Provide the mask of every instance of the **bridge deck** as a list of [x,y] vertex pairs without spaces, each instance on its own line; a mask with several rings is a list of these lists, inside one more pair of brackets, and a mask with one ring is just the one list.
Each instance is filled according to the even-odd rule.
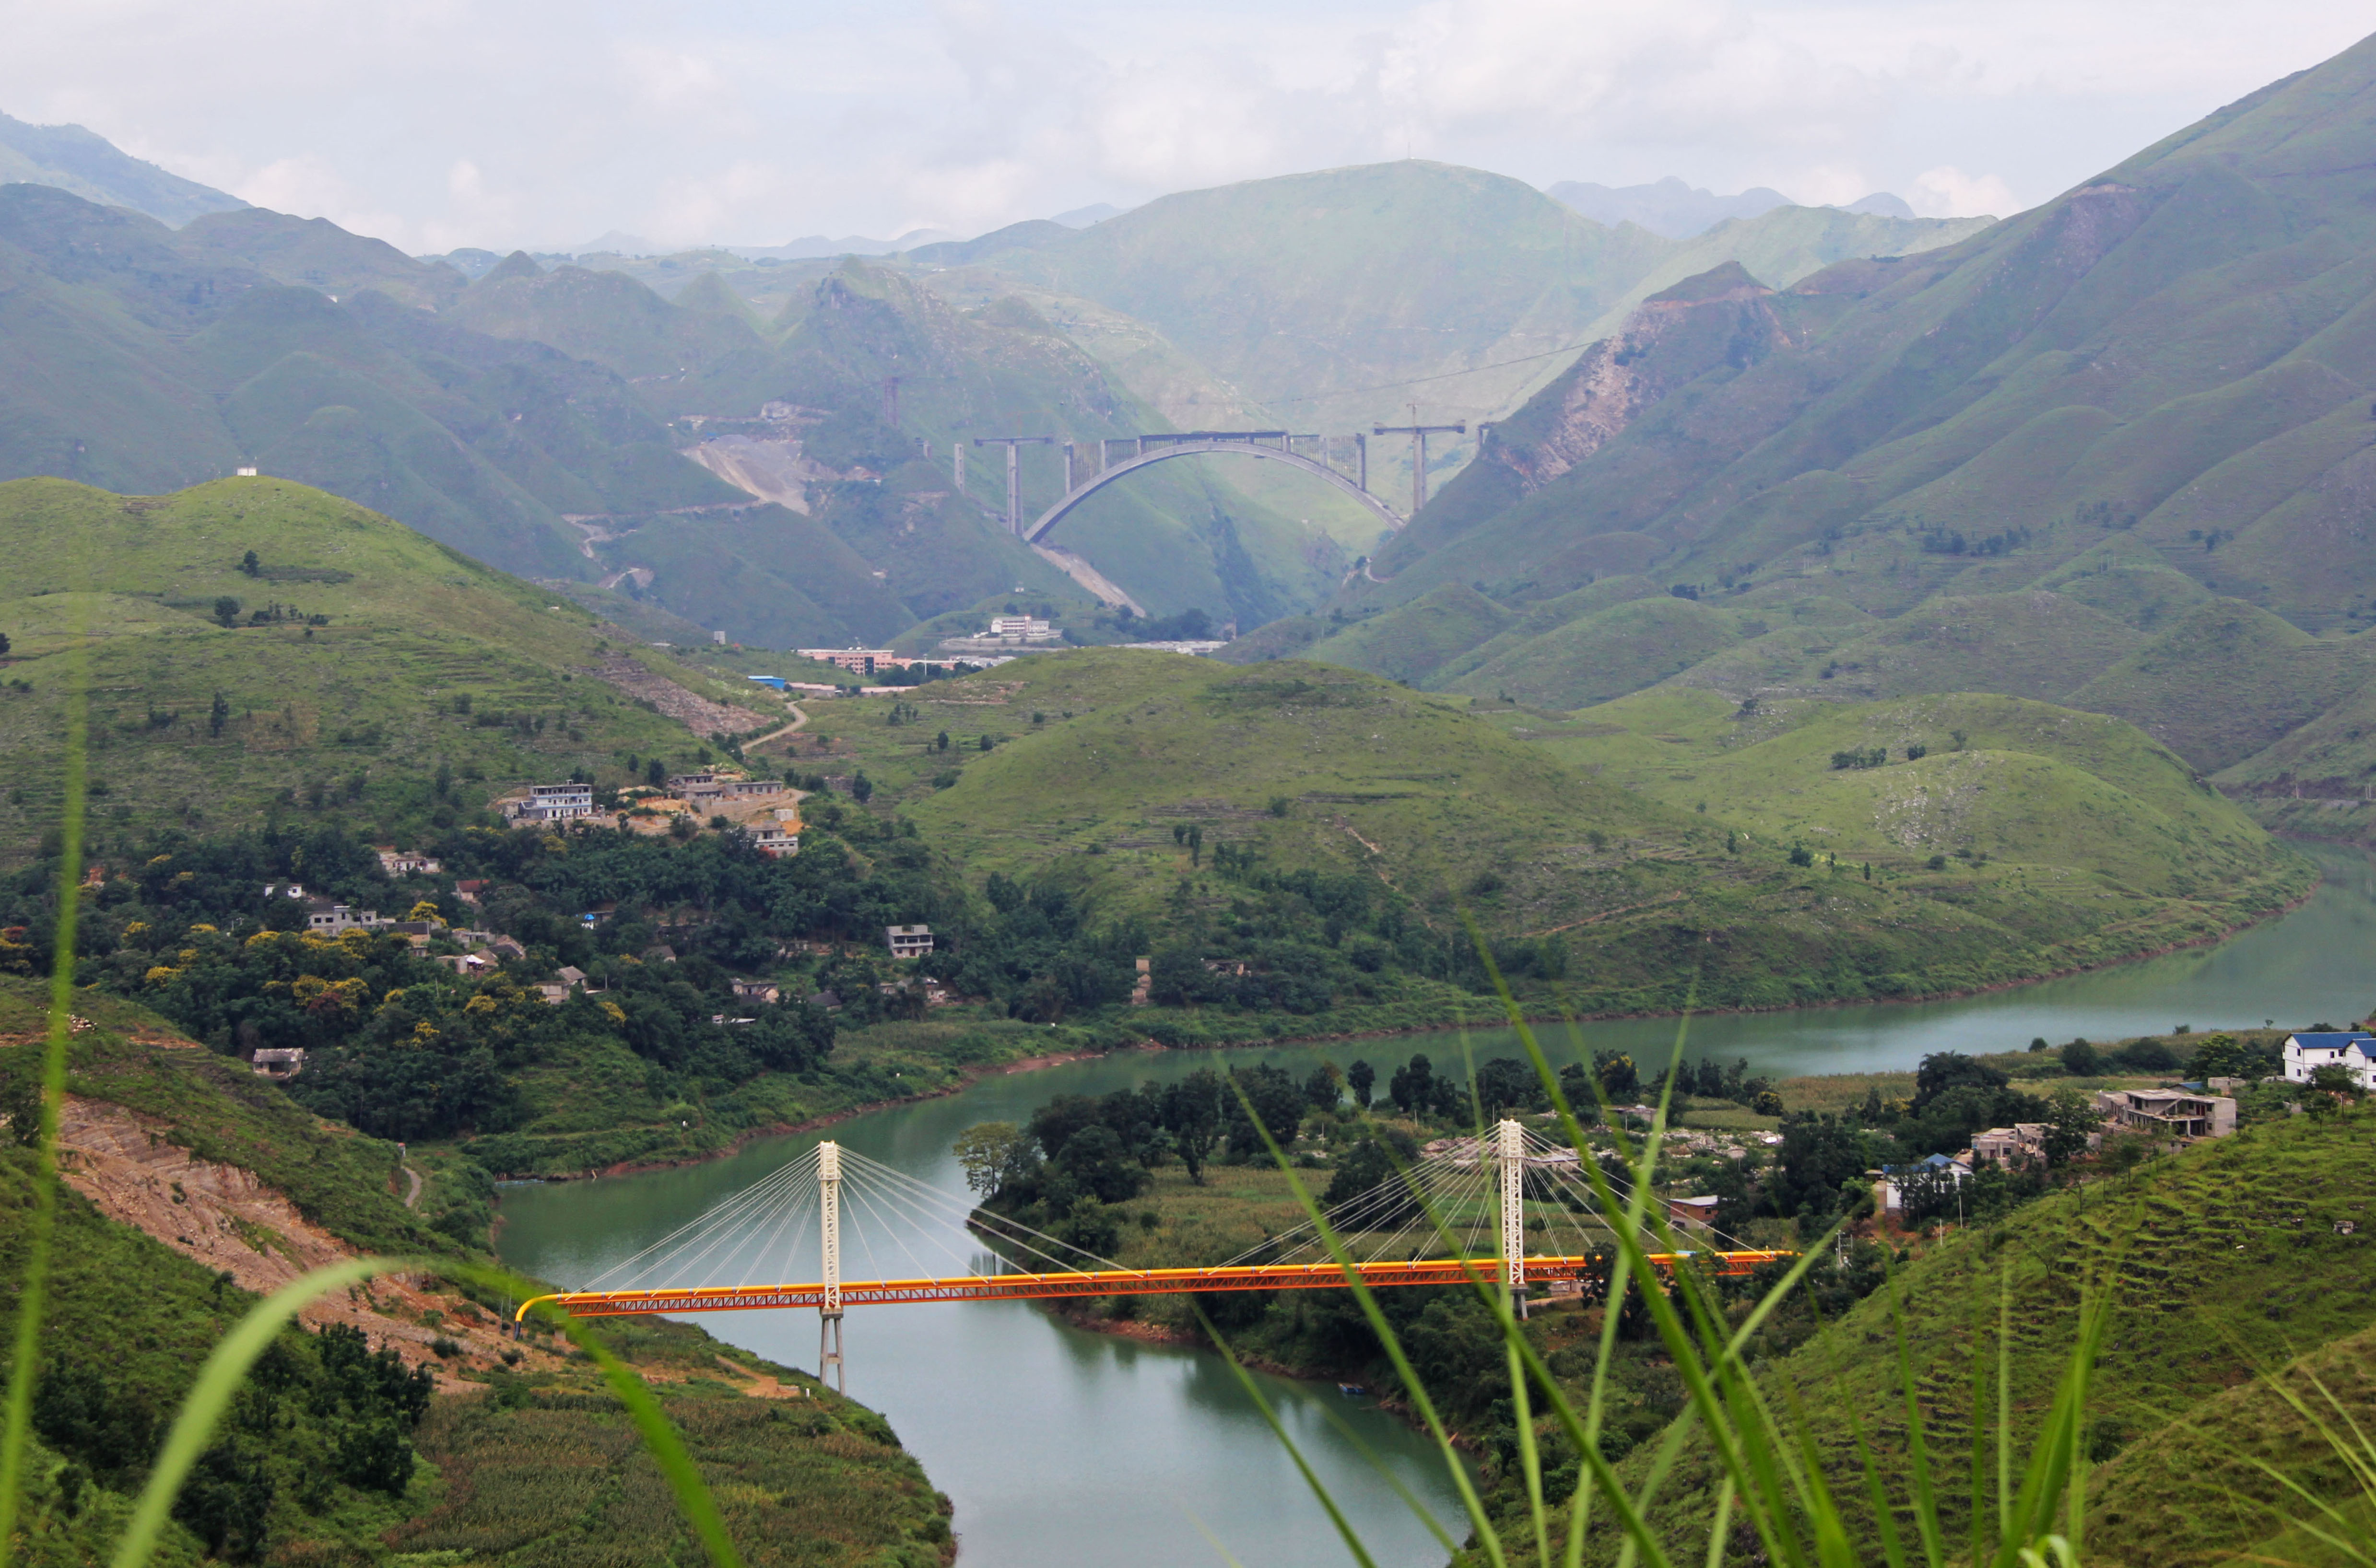
[[[846,1281],[838,1290],[843,1306],[942,1301],[997,1301],[1219,1291],[1344,1288],[1346,1272],[1334,1262],[1325,1264],[958,1277]],[[533,1298],[517,1311],[521,1319],[539,1302],[553,1302],[582,1317],[641,1313],[817,1308],[824,1302],[826,1287],[822,1282],[673,1289],[565,1292]],[[1370,1286],[1449,1285],[1499,1277],[1496,1259],[1452,1259],[1354,1264],[1353,1272]],[[1651,1262],[1664,1269],[1692,1255],[1712,1259],[1717,1275],[1745,1276],[1765,1262],[1792,1254],[1776,1250],[1651,1254]],[[1605,1259],[1586,1256],[1527,1257],[1524,1270],[1529,1283],[1575,1279],[1604,1265]]]

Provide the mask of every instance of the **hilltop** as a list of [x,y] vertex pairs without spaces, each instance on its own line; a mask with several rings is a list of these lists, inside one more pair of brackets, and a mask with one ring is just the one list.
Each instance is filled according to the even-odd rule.
[[[21,861],[55,820],[69,652],[77,627],[88,641],[91,691],[92,834],[99,843],[125,842],[166,824],[209,831],[253,824],[271,813],[356,812],[386,833],[430,826],[520,783],[562,781],[577,770],[623,777],[628,754],[690,763],[716,732],[766,725],[745,682],[730,686],[627,642],[577,605],[487,567],[360,506],[282,480],[232,478],[161,498],[128,498],[54,479],[0,482],[0,552],[33,565],[0,582],[0,629],[10,640],[0,694],[0,745],[21,763],[0,806],[0,858]],[[712,719],[698,733],[646,704],[667,694],[681,712]]]
[[105,138],[78,125],[34,125],[0,113],[0,183],[31,183],[66,190],[89,201],[129,208],[168,224],[182,224],[204,214],[242,209],[248,204],[234,196],[173,174],[157,165],[125,154]]

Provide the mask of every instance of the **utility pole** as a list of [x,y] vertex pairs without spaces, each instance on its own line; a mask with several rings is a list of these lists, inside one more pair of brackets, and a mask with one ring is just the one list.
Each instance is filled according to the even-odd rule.
[[1373,426],[1373,434],[1401,434],[1411,436],[1413,445],[1413,493],[1412,517],[1416,516],[1426,503],[1427,438],[1431,434],[1467,434],[1467,421],[1431,426],[1419,423],[1416,404],[1410,406],[1413,424],[1403,427]]
[[838,1393],[847,1394],[841,1335],[843,1315],[840,1282],[839,1190],[841,1178],[840,1151],[838,1143],[826,1140],[816,1146],[820,1183],[823,1299],[819,1309],[821,1328],[819,1378],[821,1384],[830,1379]]
[[953,444],[954,459],[953,464],[955,490],[962,496],[966,487],[966,450],[963,441]]
[[1018,450],[1021,445],[1038,444],[1055,445],[1058,439],[1051,435],[1030,436],[975,437],[972,444],[977,447],[992,445],[1003,445],[1006,449],[1006,479],[1007,527],[1010,533],[1021,534],[1018,467]]
[[1075,486],[1075,444],[1070,440],[1062,444],[1064,471],[1064,493],[1069,495]]
[[1523,1183],[1525,1153],[1523,1128],[1515,1118],[1499,1121],[1496,1129],[1501,1226],[1506,1283],[1519,1318],[1527,1317]]
[[882,387],[882,417],[886,424],[896,429],[899,422],[898,389],[901,377],[895,375],[884,377]]

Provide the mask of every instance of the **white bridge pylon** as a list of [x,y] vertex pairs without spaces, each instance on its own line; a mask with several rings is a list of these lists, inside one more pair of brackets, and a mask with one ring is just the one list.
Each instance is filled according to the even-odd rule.
[[[812,1308],[820,1313],[819,1379],[845,1388],[842,1327],[847,1306],[922,1301],[1026,1300],[1347,1287],[1348,1274],[1367,1285],[1497,1285],[1510,1292],[1522,1315],[1530,1286],[1588,1288],[1601,1277],[1614,1237],[1576,1152],[1505,1118],[1482,1137],[1447,1137],[1426,1146],[1421,1158],[1325,1211],[1327,1225],[1351,1263],[1342,1263],[1314,1221],[1263,1240],[1220,1265],[1191,1268],[1130,1268],[827,1140],[576,1289],[523,1302],[518,1316],[547,1301],[580,1316]],[[1712,1247],[1699,1253],[1720,1273],[1746,1273],[1779,1254],[1709,1231]],[[1695,1253],[1653,1251],[1662,1268]],[[845,1266],[862,1260],[865,1276],[852,1280]]]

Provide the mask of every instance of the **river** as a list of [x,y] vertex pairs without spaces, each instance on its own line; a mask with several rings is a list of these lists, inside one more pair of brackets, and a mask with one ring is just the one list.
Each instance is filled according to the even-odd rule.
[[[1073,1329],[1027,1303],[937,1303],[856,1309],[846,1322],[849,1393],[882,1411],[954,1503],[967,1568],[1206,1568],[1232,1558],[1253,1568],[1344,1563],[1348,1554],[1243,1392],[1218,1356]],[[2109,1039],[2173,1028],[2347,1023],[2376,1008],[2376,863],[2354,851],[2312,849],[2327,877],[2303,908],[2225,943],[2099,972],[1955,1001],[1700,1017],[1689,1024],[1689,1052],[1741,1058],[1771,1075],[1911,1066],[1929,1051],[2016,1050],[2034,1038]],[[1318,1056],[1384,1065],[1421,1050],[1446,1063],[1513,1051],[1503,1030],[1299,1046],[1272,1045],[1226,1052],[1138,1052],[986,1081],[958,1096],[866,1114],[831,1129],[838,1141],[956,1195],[964,1187],[948,1146],[963,1128],[986,1120],[1019,1121],[1057,1092],[1094,1093],[1230,1061],[1276,1061],[1305,1072]],[[501,1246],[506,1263],[564,1286],[576,1286],[811,1147],[823,1134],[764,1140],[718,1162],[624,1179],[505,1188]],[[1421,1500],[1455,1540],[1467,1532],[1441,1458],[1402,1422],[1326,1385],[1264,1376],[1259,1386],[1384,1565],[1441,1564],[1446,1554],[1380,1472],[1384,1469]],[[708,1330],[782,1363],[815,1367],[817,1325],[814,1313],[708,1315]],[[1589,1026],[1584,1047],[1629,1049],[1641,1063],[1662,1063],[1675,1046],[1678,1021],[1651,1019]],[[1547,1029],[1543,1043],[1557,1059],[1575,1051],[1565,1029]]]

